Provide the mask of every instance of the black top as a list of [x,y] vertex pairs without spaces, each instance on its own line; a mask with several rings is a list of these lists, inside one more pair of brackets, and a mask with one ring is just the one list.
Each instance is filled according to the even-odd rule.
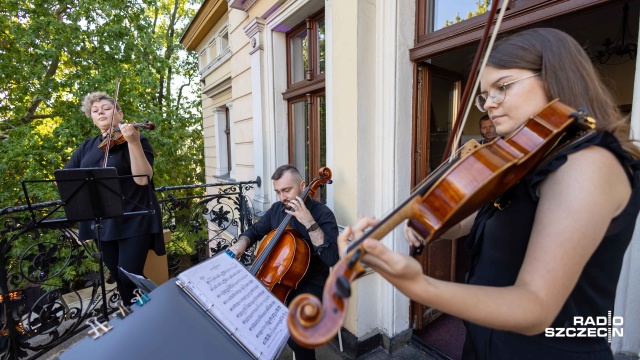
[[[164,245],[161,211],[156,197],[152,179],[148,185],[141,186],[134,182],[134,178],[120,178],[120,186],[123,197],[123,209],[124,213],[154,210],[153,214],[125,216],[109,219],[105,219],[101,221],[103,227],[100,232],[100,240],[106,241],[123,239],[146,234],[153,234],[154,240],[151,247],[159,256],[166,253]],[[104,153],[99,147],[103,136],[99,135],[83,142],[75,151],[65,168],[88,168],[103,167]],[[125,142],[110,149],[106,167],[116,168],[119,176],[132,175],[128,144]],[[83,240],[95,238],[95,233],[91,226],[94,222],[81,222],[79,229],[79,239]],[[153,167],[154,159],[153,149],[148,139],[141,135],[141,144],[149,164]]]
[[[309,197],[306,199],[305,204],[313,218],[320,227],[324,235],[324,243],[317,247],[312,244],[309,234],[304,226],[294,216],[290,222],[290,226],[299,233],[309,246],[311,250],[310,263],[307,272],[299,284],[311,283],[318,285],[323,286],[329,273],[329,267],[334,265],[339,259],[337,243],[338,229],[337,223],[333,212],[325,205]],[[270,208],[258,222],[240,235],[248,237],[251,241],[249,247],[256,243],[271,231],[277,228],[283,220],[288,214],[284,212],[284,206],[280,201],[273,204]]]
[[[572,144],[558,152],[509,190],[497,200],[503,211],[491,204],[481,208],[465,245],[471,252],[472,262],[467,281],[471,284],[493,286],[509,286],[514,284],[525,256],[539,198],[535,191],[547,175],[566,163],[567,155],[593,145],[602,147],[612,152],[624,166],[632,186],[632,193],[629,203],[621,213],[611,221],[604,238],[586,264],[576,284],[551,327],[556,328],[575,328],[573,316],[592,317],[608,317],[608,311],[613,311],[616,289],[624,254],[630,242],[640,207],[640,191],[638,184],[640,173],[640,163],[632,159],[622,148],[616,138],[609,133],[598,133],[584,141]],[[478,359],[504,359],[521,358],[525,355],[532,359],[562,359],[585,358],[588,352],[589,358],[612,359],[607,337],[576,337],[570,338],[546,337],[544,333],[533,336],[527,336],[505,331],[494,330],[469,323],[468,330]]]

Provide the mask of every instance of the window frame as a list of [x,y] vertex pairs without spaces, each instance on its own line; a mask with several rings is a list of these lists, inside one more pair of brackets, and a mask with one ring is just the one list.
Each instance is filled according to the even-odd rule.
[[[325,73],[319,73],[319,57],[318,22],[325,19],[324,8],[306,19],[291,30],[286,33],[287,85],[287,89],[283,94],[283,99],[288,101],[289,99],[309,93],[315,92],[325,88]],[[291,49],[291,39],[297,34],[306,28],[307,32],[309,54],[309,68],[305,72],[305,76],[303,80],[293,83],[291,79],[292,56]]]
[[306,133],[309,143],[307,150],[309,155],[309,171],[308,175],[304,169],[297,169],[304,175],[311,178],[305,180],[310,181],[321,167],[327,164],[320,164],[320,146],[322,142],[320,138],[321,133],[320,128],[320,118],[319,114],[320,106],[320,97],[325,96],[325,107],[326,105],[326,95],[325,88],[321,90],[299,96],[289,99],[287,106],[288,112],[288,132],[289,146],[288,153],[289,163],[293,164],[294,158],[294,152],[296,141],[294,131],[294,115],[293,108],[294,104],[307,100],[307,117],[309,126]]
[[[415,46],[409,52],[411,61],[416,62],[423,61],[441,55],[454,49],[466,46],[478,41],[481,37],[489,14],[485,13],[429,33],[425,33],[426,20],[426,9],[428,0],[416,0]],[[539,23],[552,18],[560,18],[580,13],[588,9],[593,11],[596,7],[609,6],[619,0],[574,0],[570,1],[552,0],[510,0],[499,33],[506,33],[535,23]]]
[[[199,59],[199,69],[201,76],[205,76],[212,72],[230,57],[230,40],[228,23],[224,23],[204,48],[198,55]],[[221,39],[225,33],[227,36],[227,43],[225,47],[223,47]],[[215,56],[212,55],[213,51],[215,51]]]
[[[285,34],[286,43],[286,73],[287,89],[282,93],[283,99],[286,103],[287,109],[288,141],[288,162],[293,164],[295,158],[294,154],[296,143],[294,121],[294,104],[304,101],[307,101],[307,113],[308,127],[305,132],[309,143],[305,145],[305,163],[308,155],[308,169],[298,169],[303,175],[306,181],[311,181],[321,166],[327,166],[321,163],[321,147],[322,141],[320,127],[320,98],[325,97],[325,107],[326,105],[326,92],[325,73],[320,72],[319,60],[320,56],[319,23],[325,19],[324,8],[299,23]],[[302,80],[292,83],[292,58],[291,43],[293,38],[303,30],[307,30],[308,52],[309,65]],[[316,197],[322,198],[320,191]],[[324,141],[326,145],[326,127]],[[325,62],[326,60],[326,46],[325,48]]]

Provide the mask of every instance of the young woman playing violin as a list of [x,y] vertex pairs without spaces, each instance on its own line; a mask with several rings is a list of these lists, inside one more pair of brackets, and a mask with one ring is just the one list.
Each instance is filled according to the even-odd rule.
[[[100,130],[101,134],[85,141],[75,150],[65,168],[91,168],[107,166],[116,168],[119,176],[128,175],[148,175],[149,179],[145,176],[120,179],[120,186],[122,194],[126,200],[122,202],[124,212],[144,211],[151,207],[155,211],[154,215],[128,216],[102,220],[102,227],[100,231],[101,247],[105,264],[116,281],[119,292],[125,304],[130,304],[135,286],[125,275],[119,272],[118,267],[135,274],[142,274],[149,249],[154,249],[157,254],[162,255],[166,253],[162,234],[161,215],[151,179],[151,193],[147,185],[153,175],[154,153],[148,139],[140,134],[135,125],[121,123],[124,114],[113,98],[102,91],[87,94],[82,103],[82,109],[86,116],[92,119],[95,126]],[[118,141],[118,145],[110,141],[108,150],[100,146],[112,126],[119,129],[126,142]],[[96,236],[90,222],[82,222],[79,229],[80,240],[92,239]],[[110,151],[105,165],[104,160],[106,150]]]
[[[638,148],[629,141],[629,126],[580,45],[568,35],[558,30],[539,28],[521,32],[502,40],[490,54],[487,66],[480,79],[480,94],[475,101],[478,108],[489,115],[499,135],[506,137],[555,98],[575,109],[585,108],[596,121],[596,134],[583,141],[570,143],[545,159],[543,163],[497,199],[447,232],[444,237],[452,239],[469,234],[465,246],[470,250],[472,261],[466,284],[436,280],[423,274],[420,264],[412,257],[392,252],[377,240],[367,239],[363,244],[366,253],[361,259],[410,298],[465,320],[467,332],[463,357],[474,359],[613,359],[606,337],[545,337],[545,329],[583,327],[574,325],[574,317],[605,317],[613,310],[616,288],[625,251],[630,242],[640,205]],[[365,228],[377,224],[375,219],[363,218],[352,228],[348,228],[338,239],[341,254],[347,246],[349,237],[359,239]],[[406,240],[415,247],[422,243],[421,237],[408,225],[405,229]]]

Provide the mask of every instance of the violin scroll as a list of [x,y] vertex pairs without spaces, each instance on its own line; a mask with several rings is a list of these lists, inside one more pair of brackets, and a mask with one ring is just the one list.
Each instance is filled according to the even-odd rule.
[[[108,148],[111,148],[122,143],[126,142],[126,140],[121,132],[119,127],[116,126],[111,133],[110,139],[104,138],[99,145],[100,149],[106,152]],[[137,128],[141,128],[149,130],[155,130],[156,126],[153,122],[145,121],[146,122],[131,124]]]
[[[302,294],[296,297],[289,305],[289,315],[287,320],[290,336],[300,345],[309,348],[315,348],[328,343],[335,337],[345,320],[350,292],[350,284],[366,272],[360,261],[348,261],[355,257],[359,257],[360,251],[356,248],[350,252],[334,266],[327,280],[323,293],[324,302],[320,302],[318,298],[310,294]],[[343,288],[346,283],[347,288]]]

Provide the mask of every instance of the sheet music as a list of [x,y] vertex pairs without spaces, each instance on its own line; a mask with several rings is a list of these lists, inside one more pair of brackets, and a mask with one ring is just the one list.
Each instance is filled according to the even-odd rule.
[[144,292],[149,293],[158,287],[153,281],[144,277],[143,276],[131,273],[122,268],[123,267],[118,266],[118,269],[123,273],[139,288]]
[[195,297],[202,307],[224,326],[228,332],[239,341],[251,352],[254,357],[261,359],[273,359],[279,355],[289,336],[286,321],[288,310],[276,297],[263,286],[261,282],[248,272],[241,263],[224,254],[220,254],[181,273],[177,277],[182,286]]

